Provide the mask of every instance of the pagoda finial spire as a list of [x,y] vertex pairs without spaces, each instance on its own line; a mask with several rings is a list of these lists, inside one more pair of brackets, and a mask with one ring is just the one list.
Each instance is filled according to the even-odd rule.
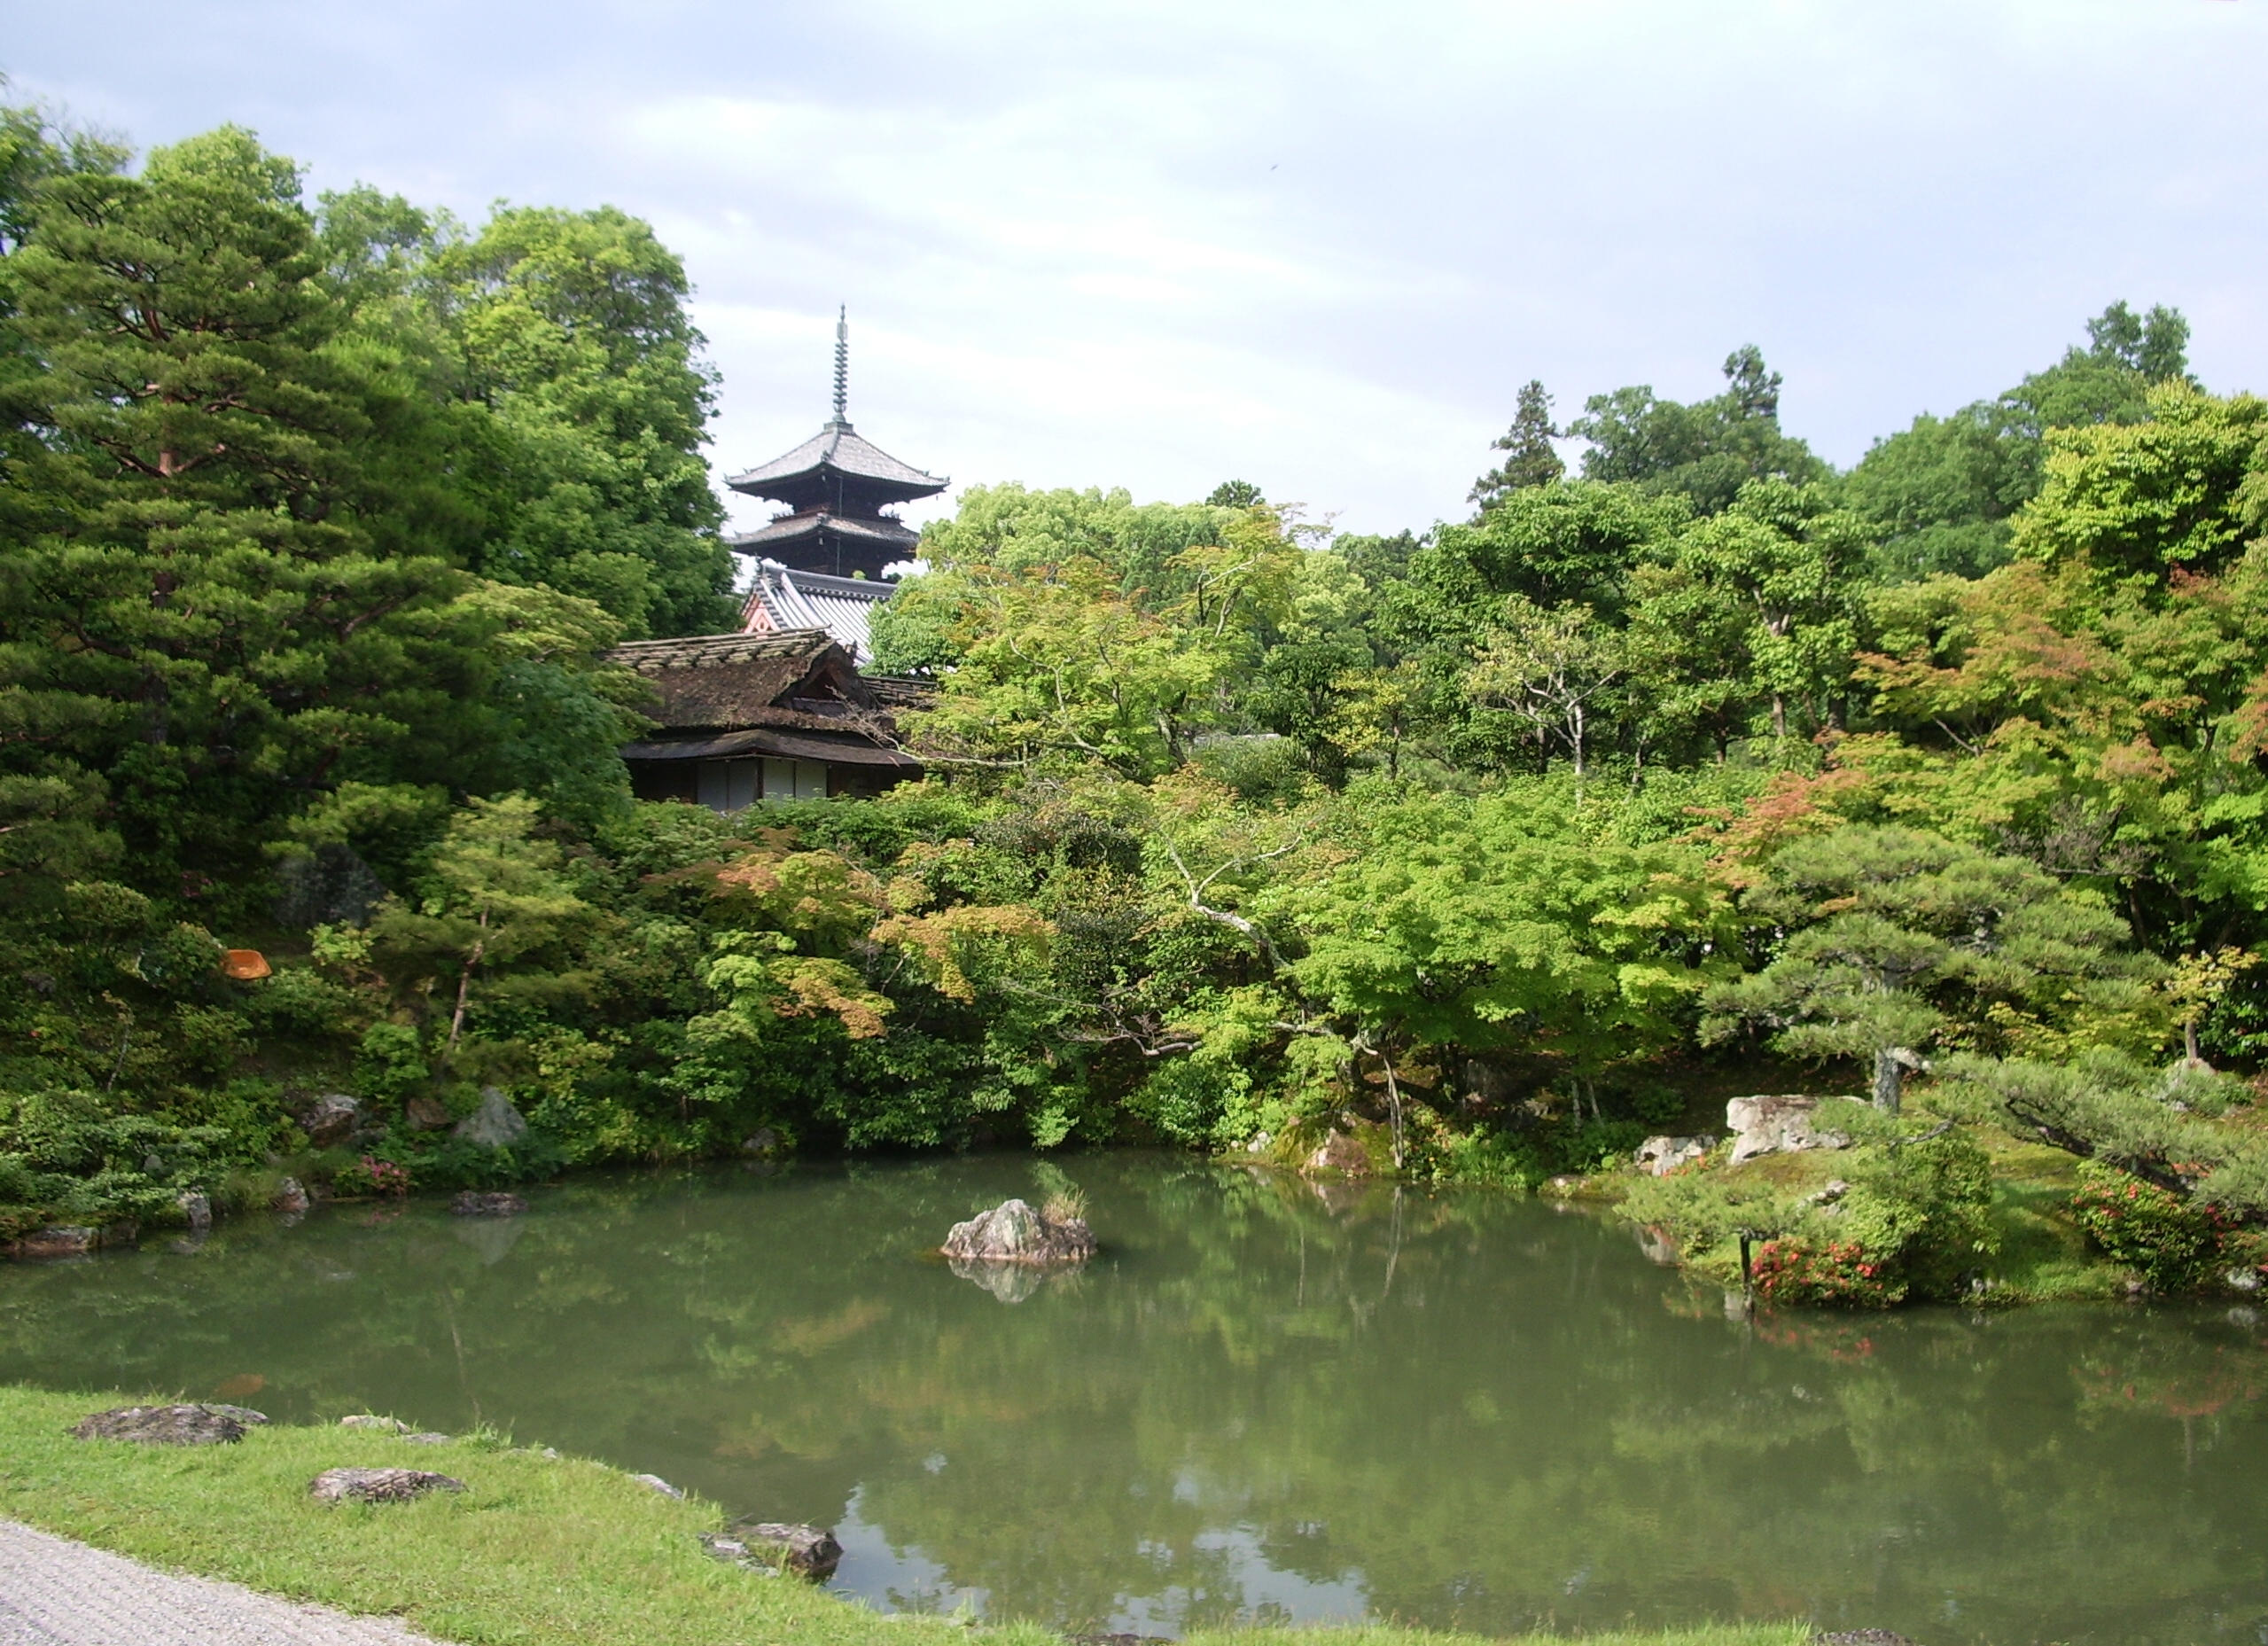
[[839,309],[836,338],[833,409],[835,423],[846,426],[847,370],[847,332],[846,304]]

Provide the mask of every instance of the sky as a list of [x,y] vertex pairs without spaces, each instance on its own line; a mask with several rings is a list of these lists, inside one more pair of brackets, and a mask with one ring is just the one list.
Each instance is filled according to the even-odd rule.
[[[233,121],[306,164],[311,191],[368,182],[477,222],[496,199],[635,212],[685,258],[721,388],[711,458],[721,475],[768,460],[826,417],[837,305],[852,316],[851,419],[885,450],[955,482],[1127,488],[1139,499],[1190,500],[1235,477],[1346,531],[1388,532],[1459,517],[1526,379],[1544,380],[1565,419],[1591,394],[1637,382],[1686,401],[1715,393],[1726,354],[1753,342],[1785,377],[1782,423],[1840,466],[1924,410],[1946,412],[2054,362],[2110,300],[2176,305],[2193,321],[2192,367],[2216,391],[2268,387],[2268,0],[1493,0],[1487,4],[837,0],[837,4],[253,0],[0,0],[0,63],[15,89],[150,146]],[[759,523],[771,506],[733,498],[740,524]]]

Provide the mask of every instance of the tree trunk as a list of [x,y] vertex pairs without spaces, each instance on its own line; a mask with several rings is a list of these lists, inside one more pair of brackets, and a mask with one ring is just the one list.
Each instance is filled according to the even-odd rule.
[[1784,740],[1787,735],[1787,720],[1785,697],[1775,691],[1772,702],[1772,721],[1773,735],[1776,740]]
[[470,981],[484,954],[488,913],[484,909],[479,922],[482,933],[472,948],[461,974],[448,1043],[448,1049],[453,1052],[458,1041],[466,1011]]
[[1904,1048],[1879,1049],[1874,1056],[1873,1101],[1877,1108],[1886,1114],[1895,1115],[1899,1112],[1906,1052]]

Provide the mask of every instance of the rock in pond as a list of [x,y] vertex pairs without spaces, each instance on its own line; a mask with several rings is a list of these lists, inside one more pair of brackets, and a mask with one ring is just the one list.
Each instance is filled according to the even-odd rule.
[[213,1221],[209,1198],[203,1191],[192,1189],[181,1190],[176,1198],[176,1204],[191,1232],[200,1235],[209,1231]]
[[519,1215],[530,1209],[525,1198],[514,1193],[465,1190],[454,1197],[450,1208],[452,1214],[462,1217],[494,1217]]
[[1820,1099],[1811,1096],[1790,1095],[1742,1097],[1729,1101],[1726,1110],[1727,1127],[1735,1135],[1730,1160],[1734,1166],[1767,1153],[1841,1149],[1850,1147],[1852,1139],[1843,1131],[1818,1131],[1813,1125]]
[[407,1502],[438,1489],[459,1493],[467,1489],[464,1483],[451,1477],[430,1471],[402,1469],[337,1468],[322,1472],[309,1485],[310,1494],[322,1502],[353,1501],[372,1502]]
[[941,1250],[947,1258],[973,1262],[1045,1265],[1082,1261],[1095,1255],[1097,1244],[1085,1220],[1075,1215],[1050,1219],[1019,1198],[1013,1198],[952,1228]]
[[343,1094],[332,1093],[318,1096],[300,1116],[300,1124],[313,1146],[323,1149],[344,1142],[352,1135],[360,1121],[362,1106],[356,1098]]
[[282,1181],[272,1203],[274,1210],[291,1217],[302,1216],[308,1211],[311,1202],[306,1189],[295,1177],[286,1176]]
[[118,1439],[145,1444],[185,1446],[233,1443],[242,1439],[250,1426],[267,1424],[266,1415],[237,1406],[214,1402],[160,1406],[131,1406],[90,1415],[69,1431],[79,1439]]
[[[845,1551],[830,1531],[805,1524],[739,1523],[709,1545],[713,1552],[729,1558],[751,1558],[803,1577],[822,1580],[832,1574]],[[721,1544],[737,1544],[745,1553],[740,1556],[726,1556]]]
[[528,1124],[501,1088],[492,1086],[482,1088],[479,1106],[473,1114],[456,1125],[452,1135],[487,1147],[500,1149],[520,1142],[527,1135]]
[[101,1242],[101,1231],[90,1226],[52,1226],[31,1231],[5,1244],[6,1255],[20,1259],[53,1259],[82,1256],[92,1252]]

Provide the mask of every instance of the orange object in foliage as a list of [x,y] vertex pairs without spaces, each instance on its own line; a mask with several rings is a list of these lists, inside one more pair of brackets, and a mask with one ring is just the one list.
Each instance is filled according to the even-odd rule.
[[221,968],[226,977],[239,980],[253,980],[269,977],[271,973],[271,968],[261,952],[251,949],[229,949],[224,952]]

